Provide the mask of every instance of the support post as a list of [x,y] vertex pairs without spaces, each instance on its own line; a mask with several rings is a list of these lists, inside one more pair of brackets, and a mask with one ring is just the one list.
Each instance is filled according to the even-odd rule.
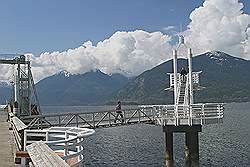
[[177,105],[177,50],[173,50],[173,63],[174,77],[174,104]]
[[30,79],[31,77],[30,62],[28,62],[28,108],[29,112],[28,110],[30,117],[32,114],[31,108],[32,110],[31,105],[31,86],[32,88]]
[[165,132],[165,139],[166,147],[165,158],[165,162],[167,167],[172,167],[173,165],[173,132]]
[[192,52],[191,48],[189,48],[188,53],[189,57],[188,55],[188,61],[189,71],[188,75],[189,73],[189,83],[190,97],[190,104],[193,104],[193,84],[192,69]]
[[76,125],[78,127],[79,127],[79,123],[78,116],[80,115],[76,114],[75,113]]
[[192,106],[190,106],[194,103],[193,100],[193,83],[192,68],[192,52],[191,48],[189,48],[188,53],[188,59],[189,73],[188,72],[189,76],[189,125],[192,125]]
[[19,98],[21,98],[20,93],[20,85],[21,87],[20,82],[21,73],[20,69],[21,71],[19,59],[18,61],[17,74],[16,85],[17,83],[16,88],[17,86],[16,90],[17,102],[18,105],[17,116],[20,116],[22,111],[21,112],[22,103],[21,105],[22,99]]
[[17,71],[14,71],[14,80],[15,78],[14,85],[14,102],[13,111],[14,115],[17,115],[15,116],[19,115],[19,103],[18,105],[19,101],[19,95],[18,97],[19,93],[19,88],[20,88],[19,84],[19,80]]
[[190,134],[191,133],[187,132],[185,134],[185,158],[187,161],[190,156],[190,140],[189,142],[190,138]]
[[185,153],[186,165],[189,166],[194,167],[198,167],[199,165],[199,140],[198,131],[187,131],[185,135],[186,139],[185,144]]
[[185,133],[186,136],[185,153],[186,160],[187,166],[196,167],[200,166],[199,165],[199,143],[198,132],[201,132],[202,130],[202,126],[200,125],[195,125],[191,126],[187,125],[181,125],[177,126],[173,125],[166,125],[168,126],[163,126],[163,132],[165,133],[166,147],[165,162],[167,167],[171,167],[174,165],[173,150],[173,134],[176,133]]

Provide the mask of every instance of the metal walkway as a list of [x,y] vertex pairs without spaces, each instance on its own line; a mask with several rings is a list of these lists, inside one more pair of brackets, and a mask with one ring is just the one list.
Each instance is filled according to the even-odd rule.
[[43,128],[52,127],[56,126],[63,127],[67,127],[74,126],[79,127],[92,128],[111,127],[124,125],[142,123],[155,124],[155,118],[157,113],[152,110],[154,109],[150,108],[145,109],[143,108],[139,108],[137,109],[133,109],[123,110],[122,113],[123,111],[124,120],[120,119],[118,119],[115,124],[115,120],[116,114],[113,110],[111,111],[88,112],[76,113],[64,113],[54,114],[40,115],[26,116],[21,118],[23,122],[28,123],[28,129]]
[[186,94],[188,90],[188,85],[185,84],[187,83],[186,80],[187,82],[186,76],[182,81],[181,79],[180,86],[178,92],[178,100],[177,104],[185,104],[186,101],[185,96],[186,98]]
[[116,114],[114,111],[83,112],[81,113],[64,113],[54,114],[40,115],[26,116],[21,118],[23,122],[28,123],[28,129],[34,129],[38,128],[40,129],[57,126],[62,127],[70,127],[74,126],[77,127],[94,128],[113,127],[117,126],[144,123],[158,125],[190,125],[200,125],[218,123],[222,123],[223,113],[224,108],[222,104],[207,103],[203,104],[198,104],[188,105],[180,104],[177,109],[175,105],[148,105],[140,106],[136,109],[128,109],[122,111],[124,118],[124,122],[120,118],[116,123],[114,122]]

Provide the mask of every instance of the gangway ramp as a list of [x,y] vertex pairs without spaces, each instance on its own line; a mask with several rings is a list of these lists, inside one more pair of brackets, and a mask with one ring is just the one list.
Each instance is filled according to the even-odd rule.
[[123,122],[120,118],[115,124],[115,119],[116,115],[115,111],[112,110],[108,111],[88,112],[74,113],[62,113],[54,114],[40,115],[26,116],[21,119],[25,122],[29,122],[28,127],[28,128],[32,129],[39,128],[44,128],[57,126],[62,127],[67,127],[74,126],[78,127],[91,128],[96,129],[94,128],[112,127],[124,125],[128,125],[142,123],[155,124],[155,118],[157,113],[150,108],[138,108],[136,109],[130,109],[122,110],[123,116],[124,116],[124,120]]
[[135,109],[127,109],[122,111],[124,118],[124,123],[121,119],[117,121],[117,123],[114,122],[116,114],[114,111],[80,112],[82,113],[61,113],[55,114],[39,115],[27,116],[22,118],[23,121],[30,122],[28,126],[29,129],[55,127],[53,126],[65,127],[69,127],[76,126],[74,127],[94,128],[103,128],[119,126],[124,125],[139,124],[143,123],[147,124],[162,125],[160,126],[171,125],[187,125],[191,126],[196,124],[200,125],[216,123],[221,123],[223,118],[223,114],[224,108],[222,103],[206,103],[202,104],[198,104],[186,105],[182,104],[178,105],[178,109],[175,105],[142,105]]

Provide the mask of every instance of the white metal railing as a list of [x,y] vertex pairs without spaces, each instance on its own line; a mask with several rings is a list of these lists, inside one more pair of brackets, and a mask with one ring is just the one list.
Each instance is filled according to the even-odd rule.
[[28,127],[17,117],[16,117],[11,113],[9,113],[9,120],[11,125],[11,129],[12,128],[15,141],[16,146],[18,151],[22,151],[23,149],[23,134],[24,130]]
[[126,109],[122,110],[123,116],[123,121],[122,123],[122,119],[118,119],[116,123],[115,124],[115,120],[116,114],[114,110],[104,111],[91,112],[71,113],[58,113],[42,115],[35,115],[22,117],[22,121],[29,122],[28,127],[29,129],[40,128],[40,129],[45,128],[56,126],[63,127],[68,127],[72,126],[79,127],[79,126],[89,128],[94,128],[92,129],[103,127],[107,127],[124,125],[138,123],[154,123],[154,116],[151,110],[147,110],[139,108],[135,108],[131,109]]
[[179,104],[179,100],[181,100],[179,98],[181,94],[181,82],[177,82],[177,96],[175,100],[176,100],[176,104]]
[[208,124],[221,123],[224,115],[223,113],[224,109],[224,105],[221,103],[203,103],[205,104],[200,103],[202,104],[182,105],[178,105],[178,111],[176,111],[176,106],[174,105],[144,105],[139,107],[146,108],[151,108],[157,112],[158,112],[158,115],[156,119],[157,124],[162,125],[177,125],[175,126],[182,125],[189,125],[200,124],[198,125]]
[[84,158],[83,154],[84,148],[83,144],[84,138],[85,138],[95,133],[96,132],[92,129],[85,128],[69,127],[52,127],[48,129],[38,130],[40,129],[25,130],[24,133],[24,147],[25,149],[27,145],[34,143],[38,141],[45,141],[46,144],[63,159],[71,166],[75,166],[80,165]]
[[[192,72],[193,84],[195,85],[199,85],[200,78],[199,75],[202,71],[198,71],[200,72]],[[168,74],[170,77],[170,87],[173,87],[174,85],[174,73],[168,73]],[[177,73],[177,82],[178,84],[181,80],[181,76],[180,73]]]
[[[179,103],[181,92],[181,82],[177,82],[177,96],[175,100],[176,100],[176,104],[180,104]],[[174,111],[176,116],[175,119],[176,119],[175,124],[176,125],[178,125],[178,112],[179,108],[178,110],[178,105],[175,105],[175,111]]]
[[185,90],[184,103],[186,106],[189,102],[189,96],[188,98],[189,92],[189,79],[190,78],[186,77],[186,81]]
[[193,72],[192,74],[193,82],[194,86],[195,84],[199,84],[199,75],[201,72],[202,71],[198,72]]
[[[174,85],[174,73],[168,73],[168,74],[170,77],[170,87],[173,87]],[[179,83],[181,79],[181,74],[179,73],[177,73],[177,83]]]

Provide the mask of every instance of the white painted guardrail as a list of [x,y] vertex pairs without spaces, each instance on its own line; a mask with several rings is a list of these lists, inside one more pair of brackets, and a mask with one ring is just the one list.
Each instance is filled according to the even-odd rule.
[[[178,106],[172,105],[143,105],[139,107],[147,109],[153,109],[155,113],[156,111],[159,115],[155,118],[157,124],[165,126],[166,125],[198,125],[221,123],[222,122],[224,114],[224,104],[222,103],[205,103],[203,104],[193,104],[189,106],[190,105],[176,105]],[[176,111],[176,106],[178,110]]]
[[45,141],[45,142],[48,146],[71,166],[77,166],[81,164],[84,158],[83,153],[84,149],[83,142],[85,138],[95,133],[95,130],[86,128],[68,127],[52,127],[48,129],[38,130],[40,129],[25,130],[24,133],[24,147],[25,149],[27,145],[34,143],[38,141]]
[[123,121],[122,123],[122,119],[118,119],[117,123],[115,123],[116,112],[113,110],[105,111],[89,112],[73,113],[75,112],[69,113],[61,113],[41,115],[35,115],[22,117],[23,122],[29,122],[28,127],[29,129],[33,129],[35,128],[40,129],[48,127],[52,127],[56,126],[61,127],[70,127],[70,126],[90,128],[94,129],[96,128],[116,126],[131,124],[140,123],[149,123],[153,124],[155,122],[154,118],[154,114],[156,114],[157,113],[152,113],[151,110],[144,110],[144,108],[136,108],[134,109],[126,109],[122,110],[124,123]]

